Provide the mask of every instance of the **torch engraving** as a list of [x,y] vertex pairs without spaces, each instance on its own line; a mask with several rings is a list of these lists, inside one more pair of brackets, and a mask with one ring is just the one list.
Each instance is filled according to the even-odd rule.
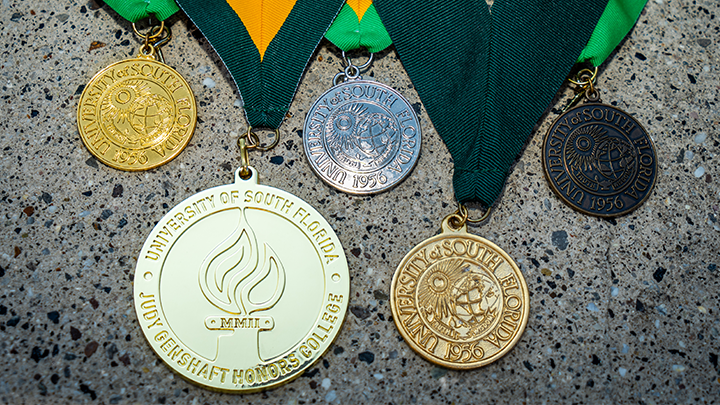
[[[266,243],[259,245],[254,232],[246,220],[244,209],[237,208],[240,212],[238,223],[233,232],[210,252],[201,265],[199,272],[199,281],[202,292],[208,301],[227,314],[218,316],[208,316],[205,320],[205,327],[210,330],[227,330],[233,333],[218,336],[218,348],[215,360],[222,358],[238,364],[256,364],[262,362],[259,352],[259,331],[270,330],[275,326],[273,317],[252,315],[257,312],[268,310],[278,302],[284,291],[286,279],[284,267],[273,249]],[[251,291],[271,275],[276,274],[277,280],[273,294],[263,302],[255,302],[250,299]]]

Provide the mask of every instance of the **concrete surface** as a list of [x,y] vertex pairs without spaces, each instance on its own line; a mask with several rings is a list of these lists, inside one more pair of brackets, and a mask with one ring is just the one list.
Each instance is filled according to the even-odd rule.
[[[331,190],[312,174],[303,154],[301,140],[304,115],[316,97],[329,87],[339,64],[339,51],[325,41],[311,62],[282,130],[282,145],[267,153],[250,155],[264,183],[289,191],[314,205],[329,220],[344,244],[352,277],[352,306],[338,340],[321,361],[302,377],[280,388],[245,396],[214,393],[185,382],[164,366],[143,339],[133,308],[132,283],[138,251],[152,227],[169,208],[199,190],[230,182],[239,156],[232,133],[246,128],[233,83],[209,45],[182,15],[170,19],[175,37],[165,49],[166,61],[184,75],[197,96],[200,122],[189,146],[175,161],[149,172],[126,174],[97,163],[81,143],[74,120],[80,91],[97,70],[136,53],[138,44],[129,24],[106,6],[82,2],[2,1],[0,149],[0,354],[0,403],[197,404],[254,403],[304,404],[321,403],[639,403],[720,403],[719,235],[718,111],[720,18],[716,0],[651,0],[633,31],[602,68],[598,84],[604,99],[633,114],[652,133],[659,160],[659,180],[649,200],[633,214],[613,220],[600,220],[574,212],[554,195],[543,177],[539,147],[544,134],[571,91],[563,87],[531,136],[488,223],[470,230],[495,242],[517,260],[531,289],[531,314],[523,339],[506,357],[488,367],[462,372],[439,368],[421,359],[401,340],[392,321],[387,299],[391,276],[406,251],[437,232],[441,219],[453,210],[452,161],[422,108],[423,148],[419,163],[410,177],[394,190],[372,197],[353,197]],[[380,53],[371,72],[375,79],[399,89],[412,103],[420,102],[393,50]],[[91,50],[94,40],[105,45]]]

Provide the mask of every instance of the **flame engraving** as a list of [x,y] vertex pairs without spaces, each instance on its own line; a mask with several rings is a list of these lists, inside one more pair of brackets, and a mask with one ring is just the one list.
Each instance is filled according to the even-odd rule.
[[[210,303],[230,315],[217,316],[212,315],[205,318],[205,327],[210,330],[232,331],[232,333],[218,336],[218,346],[216,360],[223,358],[237,364],[251,365],[262,362],[259,353],[259,331],[274,329],[274,318],[266,316],[249,316],[254,313],[270,309],[279,301],[285,289],[286,275],[284,268],[276,253],[267,243],[259,244],[253,230],[246,219],[244,209],[238,208],[240,212],[238,223],[234,231],[211,251],[200,266],[199,279],[201,290]],[[263,302],[254,302],[249,298],[252,291],[272,274],[276,274],[277,280],[273,294]],[[257,346],[255,350],[250,350],[249,345]]]
[[[266,310],[275,305],[282,295],[285,287],[285,271],[275,252],[267,243],[263,243],[261,254],[254,231],[246,221],[244,210],[240,209],[240,218],[237,226],[231,234],[211,251],[201,265],[199,276],[200,285],[204,295],[211,303],[220,309],[231,314],[248,315],[258,311]],[[273,272],[277,275],[277,283],[273,295],[263,302],[256,303],[250,300],[250,292]]]

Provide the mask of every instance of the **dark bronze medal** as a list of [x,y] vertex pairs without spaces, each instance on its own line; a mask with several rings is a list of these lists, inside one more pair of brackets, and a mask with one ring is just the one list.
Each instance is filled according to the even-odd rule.
[[641,124],[628,114],[612,106],[600,103],[598,91],[590,86],[585,95],[589,102],[571,109],[560,116],[553,124],[546,135],[542,149],[542,158],[545,174],[553,190],[566,204],[585,214],[602,217],[612,217],[624,215],[634,210],[648,198],[655,184],[657,173],[657,162],[653,142]]

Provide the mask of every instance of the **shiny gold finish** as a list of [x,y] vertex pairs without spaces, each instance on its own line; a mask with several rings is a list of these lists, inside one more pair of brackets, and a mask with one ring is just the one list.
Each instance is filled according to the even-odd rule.
[[590,83],[594,83],[596,79],[598,71],[598,66],[593,70],[587,69],[583,69],[578,72],[575,79],[567,79],[572,83],[576,85],[582,86],[586,86]]
[[143,34],[138,30],[135,23],[132,23],[133,30],[138,37],[148,40],[153,40],[158,38],[162,33],[165,28],[165,24],[164,21],[160,21],[160,26],[153,26],[149,29],[147,33]]
[[177,205],[159,221],[146,241],[139,256],[134,279],[135,309],[143,332],[153,350],[167,366],[186,379],[209,389],[235,393],[251,392],[279,385],[299,376],[322,356],[331,345],[343,324],[349,299],[349,275],[346,257],[339,239],[321,214],[299,198],[276,188],[258,184],[258,172],[250,166],[251,177],[244,180],[236,170],[234,183],[209,189],[194,195]]
[[249,168],[249,161],[248,148],[246,144],[246,141],[244,137],[240,137],[238,140],[238,145],[241,151],[241,167],[239,172],[241,178],[246,179],[252,174]]
[[79,102],[77,116],[78,129],[84,143],[91,153],[104,164],[117,169],[129,171],[148,170],[170,161],[184,149],[192,136],[196,123],[197,110],[194,96],[187,82],[175,70],[156,60],[156,47],[146,41],[137,57],[112,64],[96,74],[84,89]]
[[408,253],[397,268],[392,280],[390,302],[394,321],[404,339],[413,349],[430,362],[449,368],[468,369],[484,366],[504,356],[519,340],[525,328],[529,314],[529,292],[524,277],[515,263],[504,251],[486,239],[467,233],[466,217],[460,210],[443,219],[441,234],[425,240]]

